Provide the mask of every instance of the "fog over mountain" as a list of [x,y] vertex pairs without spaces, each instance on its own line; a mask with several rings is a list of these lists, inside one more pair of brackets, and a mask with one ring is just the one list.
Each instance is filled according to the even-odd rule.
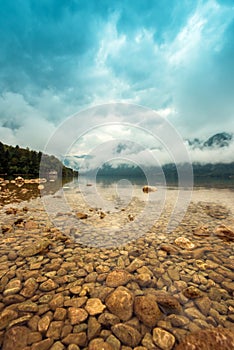
[[[71,155],[65,155],[64,162],[66,166],[73,167],[81,173],[88,173],[100,168],[110,172],[111,170],[116,169],[122,170],[127,168],[132,169],[139,167],[145,167],[147,168],[165,166],[167,164],[183,164],[183,159],[176,160],[171,158],[169,152],[160,144],[156,147],[144,148],[138,142],[113,140],[91,150],[89,154]],[[197,165],[214,164],[218,164],[219,163],[228,165],[234,162],[234,138],[232,133],[223,132],[211,136],[211,137],[205,140],[194,139],[192,140],[185,140],[184,143],[192,163]]]

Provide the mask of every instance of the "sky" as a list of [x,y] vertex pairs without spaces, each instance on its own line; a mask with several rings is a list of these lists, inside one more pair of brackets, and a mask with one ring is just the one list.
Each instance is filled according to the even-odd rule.
[[[218,132],[234,132],[234,0],[123,0],[18,0],[10,1],[0,0],[0,140],[5,143],[39,150],[43,150],[57,129],[72,115],[79,112],[99,105],[117,102],[139,105],[156,111],[163,118],[169,122],[184,139],[197,137],[205,139]],[[87,115],[86,120],[80,119],[90,127],[95,124],[92,115]],[[135,123],[135,116],[129,114],[123,122]]]

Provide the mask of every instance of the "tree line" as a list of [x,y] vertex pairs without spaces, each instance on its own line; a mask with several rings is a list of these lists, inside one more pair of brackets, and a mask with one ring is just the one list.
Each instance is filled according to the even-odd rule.
[[[18,146],[12,146],[6,145],[0,142],[0,175],[10,177],[19,175],[27,177],[35,178],[39,177],[40,170],[45,175],[54,170],[65,177],[70,177],[78,174],[75,172],[71,169],[64,166],[61,161],[54,156],[45,155],[40,152],[35,151],[28,148],[22,148]],[[41,161],[42,159],[42,166],[40,169]]]

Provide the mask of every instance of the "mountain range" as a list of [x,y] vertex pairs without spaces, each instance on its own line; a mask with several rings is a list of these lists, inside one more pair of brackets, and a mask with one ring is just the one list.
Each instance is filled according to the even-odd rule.
[[192,140],[187,140],[188,144],[193,148],[205,149],[206,148],[219,148],[228,147],[231,143],[233,141],[234,137],[232,133],[222,132],[223,133],[218,133],[212,136],[211,137],[204,141],[197,138],[196,138]]

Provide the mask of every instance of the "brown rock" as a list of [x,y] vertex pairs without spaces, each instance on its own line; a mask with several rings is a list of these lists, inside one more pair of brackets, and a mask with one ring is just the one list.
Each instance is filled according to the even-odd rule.
[[200,226],[195,229],[194,229],[193,233],[195,234],[193,235],[202,236],[209,236],[211,233],[209,227],[205,225],[201,226]]
[[35,221],[31,220],[29,221],[27,221],[24,226],[26,230],[28,230],[37,229],[38,227],[38,225]]
[[22,326],[17,326],[7,330],[4,337],[2,350],[21,350],[25,347],[27,346],[28,336],[30,332],[30,330],[26,327]]
[[101,329],[101,325],[96,319],[96,318],[91,316],[90,318],[89,316],[88,325],[88,330],[87,334],[88,336],[88,340],[90,340],[96,337],[100,334]]
[[112,331],[119,340],[124,344],[131,347],[135,347],[136,346],[140,343],[141,339],[141,334],[134,328],[126,324],[120,323],[119,324],[112,326],[111,329]]
[[141,267],[145,265],[145,262],[138,258],[135,258],[127,268],[127,271],[130,272],[130,273],[135,271]]
[[146,326],[150,327],[154,327],[157,323],[158,321],[161,317],[161,313],[159,309],[154,296],[150,295],[145,295],[147,296],[141,296],[135,297],[134,306],[134,311],[139,320],[143,322]]
[[132,277],[130,273],[125,270],[113,270],[115,271],[110,272],[107,277],[106,280],[106,285],[109,287],[114,287],[123,286],[127,284],[131,279]]
[[47,331],[49,327],[52,317],[50,315],[46,315],[42,317],[38,322],[38,331],[43,333]]
[[[50,349],[51,350],[64,350],[65,348],[63,344],[59,341],[55,342],[57,343],[54,343]],[[79,350],[79,348],[76,348],[76,350]],[[71,350],[73,349],[68,349]]]
[[178,314],[182,312],[182,308],[179,302],[176,298],[165,292],[157,291],[155,293],[157,303],[163,311],[164,313],[169,314],[174,313]]
[[9,328],[17,325],[17,326],[25,324],[31,317],[31,314],[27,314],[11,321],[8,326]]
[[27,298],[31,298],[35,293],[38,287],[38,283],[36,282],[35,278],[31,277],[32,278],[27,279],[24,284],[24,288],[21,290],[20,294],[25,297]]
[[99,298],[92,298],[88,299],[85,307],[86,311],[92,316],[102,313],[106,307]]
[[218,350],[222,349],[223,350],[229,350],[234,349],[234,332],[230,330],[222,328],[216,328],[212,329],[202,330],[192,334],[190,334],[183,339],[180,344],[176,346],[176,350]]
[[126,321],[130,319],[132,315],[133,311],[133,303],[134,299],[133,295],[127,288],[123,287],[118,287],[118,288],[108,295],[105,301],[107,307],[110,311],[112,313],[120,318],[121,320]]
[[208,215],[217,219],[224,219],[228,216],[229,212],[224,206],[213,204],[207,204],[204,209]]
[[118,323],[120,323],[120,321],[119,317],[108,312],[105,312],[101,314],[98,319],[98,322],[108,327],[114,325]]
[[12,294],[14,295],[9,295],[5,297],[4,296],[2,300],[5,305],[9,305],[17,303],[21,303],[25,301],[25,298],[22,296],[18,294]]
[[51,347],[54,341],[52,339],[48,338],[46,339],[41,341],[33,344],[31,348],[31,350],[49,350]]
[[144,186],[142,189],[143,192],[145,193],[156,192],[157,190],[157,188],[153,186]]
[[106,340],[106,342],[112,346],[114,350],[120,350],[121,348],[121,343],[112,333]]
[[30,345],[36,342],[38,342],[42,340],[42,336],[40,332],[30,332],[28,338],[28,345]]
[[105,341],[101,338],[98,338],[91,340],[90,344],[89,342],[88,350],[115,350],[109,343],[103,342]]
[[88,298],[86,297],[81,297],[77,298],[74,298],[67,300],[64,301],[64,306],[67,307],[71,306],[72,307],[76,307],[78,308],[84,305],[86,302]]
[[234,282],[231,282],[226,281],[222,282],[222,285],[224,288],[232,293],[234,292]]
[[141,273],[136,276],[136,281],[141,287],[145,287],[150,286],[152,281],[151,279],[151,275],[148,273]]
[[60,308],[58,307],[55,311],[54,316],[54,320],[61,321],[65,319],[66,317],[67,312],[65,308]]
[[196,299],[195,302],[196,305],[202,313],[203,314],[206,316],[207,316],[211,307],[211,299],[210,301],[209,297],[205,296],[204,297]]
[[37,331],[38,327],[38,323],[40,319],[41,318],[37,315],[34,315],[28,322],[28,327],[33,331]]
[[187,287],[187,288],[183,290],[183,294],[188,298],[191,299],[195,299],[201,297],[203,295],[202,291],[201,291],[197,288],[194,286],[191,286]]
[[29,300],[28,300],[24,302],[19,304],[18,306],[18,310],[24,312],[37,312],[38,310],[38,305],[35,303]]
[[190,250],[195,248],[195,244],[191,242],[188,238],[183,237],[179,237],[175,239],[175,244],[181,248],[184,249],[186,249]]
[[175,342],[175,338],[172,334],[161,328],[158,327],[153,329],[153,340],[154,342],[160,349],[165,350],[171,350],[173,347]]
[[81,332],[79,333],[71,333],[67,335],[63,340],[62,338],[62,342],[67,345],[71,344],[75,344],[81,346],[85,346],[85,345],[87,341],[87,337],[85,332]]
[[46,334],[46,337],[54,339],[58,339],[60,338],[61,330],[62,332],[63,322],[61,321],[54,321],[50,323],[48,330]]
[[167,252],[169,254],[174,254],[178,253],[178,248],[175,246],[171,244],[161,244],[160,249]]
[[153,339],[151,334],[150,333],[146,333],[143,339],[142,340],[142,344],[147,348],[145,349],[154,350],[158,350],[158,346],[157,348],[156,345],[153,343]]
[[8,260],[11,261],[15,261],[16,260],[18,256],[16,252],[14,251],[10,251],[8,255]]
[[189,319],[187,317],[180,315],[172,314],[167,317],[167,320],[171,322],[171,324],[175,327],[183,327],[189,323]]
[[70,307],[68,310],[68,316],[72,325],[78,324],[82,322],[87,319],[88,315],[87,311],[82,308],[80,308]]
[[7,284],[3,293],[4,296],[13,295],[11,294],[16,294],[21,290],[22,286],[21,281],[19,279],[16,279],[12,280]]
[[234,240],[234,230],[229,227],[228,227],[225,225],[221,225],[217,227],[216,226],[215,233],[216,235],[222,238],[226,238],[230,240]]
[[76,215],[78,219],[82,220],[83,219],[87,219],[88,217],[88,215],[84,213],[78,212]]
[[31,244],[20,249],[18,254],[23,257],[30,257],[42,252],[47,249],[47,248],[51,243],[50,239],[44,238],[43,239],[39,239],[33,244]]
[[46,280],[45,282],[41,283],[41,285],[39,287],[40,290],[45,292],[54,290],[55,289],[58,287],[58,284],[51,279]]
[[10,232],[11,232],[12,228],[12,226],[10,225],[2,225],[1,227],[3,235],[4,234]]
[[64,301],[64,296],[62,294],[58,294],[53,297],[53,298],[49,303],[50,309],[54,311],[58,308],[63,307]]
[[10,309],[6,309],[2,311],[0,315],[0,330],[1,330],[7,327],[12,320],[17,318],[18,314],[16,311]]

